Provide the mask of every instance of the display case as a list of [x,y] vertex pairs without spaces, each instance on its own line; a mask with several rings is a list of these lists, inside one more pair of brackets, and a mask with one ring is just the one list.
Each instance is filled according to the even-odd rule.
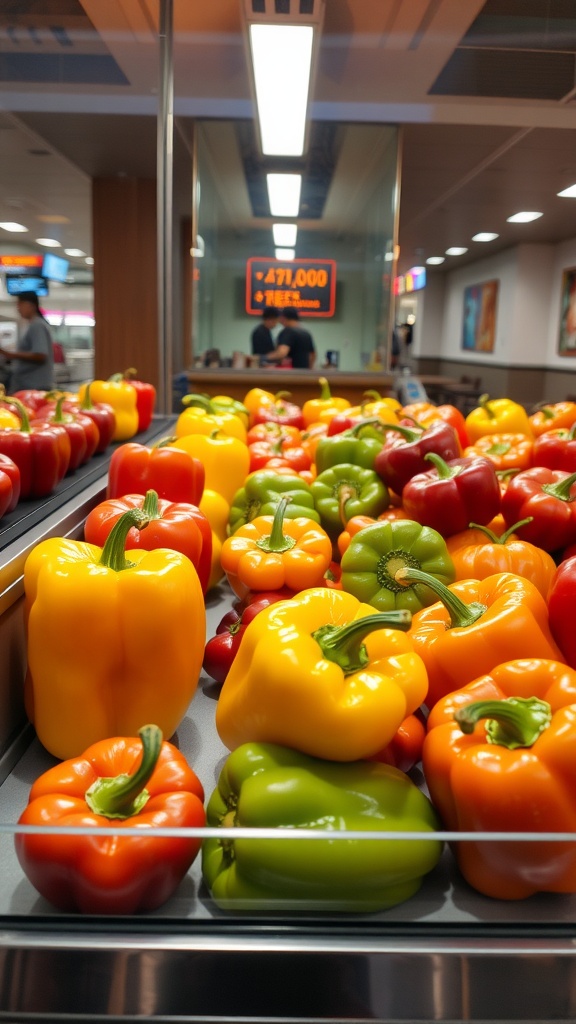
[[[85,515],[105,494],[107,458],[93,459],[83,477],[69,477],[50,500],[26,506],[4,523],[1,554],[2,706],[2,784],[0,788],[0,840],[2,856],[0,895],[0,1021],[152,1020],[166,1021],[540,1021],[573,1020],[576,1016],[576,896],[542,894],[517,902],[496,901],[475,893],[460,877],[448,847],[415,896],[385,912],[350,914],[291,904],[225,913],[214,904],[202,880],[199,857],[170,901],[156,911],[121,917],[59,913],[37,894],[22,872],[13,849],[16,825],[34,779],[56,761],[40,745],[22,711],[22,683],[25,664],[22,575],[25,556],[34,544],[48,536],[80,537]],[[193,701],[173,740],[197,772],[209,797],[228,752],[216,732],[214,714],[220,688],[203,674]],[[211,636],[233,596],[223,583],[207,599],[207,636]],[[166,433],[165,421],[156,419],[147,437],[159,437]],[[289,846],[300,839],[284,829],[281,838]],[[350,842],[336,831],[332,842]],[[395,842],[394,836],[384,834],[381,842]],[[424,784],[417,770],[413,781]],[[256,831],[250,841],[263,841]]]

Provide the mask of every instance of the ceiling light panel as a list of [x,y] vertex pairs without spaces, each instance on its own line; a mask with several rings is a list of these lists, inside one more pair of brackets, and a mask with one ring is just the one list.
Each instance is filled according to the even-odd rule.
[[270,173],[266,176],[271,216],[278,216],[293,217],[298,216],[299,211],[302,176],[298,174],[288,174]]
[[489,242],[494,240],[499,237],[498,233],[490,232],[479,232],[472,237],[472,241],[481,242]]
[[543,216],[542,212],[530,211],[521,211],[507,218],[507,222],[512,223],[529,223],[538,219]]
[[576,184],[574,184],[556,194],[560,197],[576,198]]
[[439,265],[446,261],[444,256],[432,256],[426,259],[426,263],[429,265]]
[[444,253],[449,256],[457,256],[462,255],[469,251],[467,247],[460,247],[455,246],[448,248]]
[[291,248],[276,248],[275,253],[275,259],[282,261],[290,261],[294,260],[295,256],[295,250]]
[[57,240],[49,238],[36,238],[34,243],[41,245],[45,247],[60,247],[61,243]]
[[84,257],[87,255],[84,251],[77,248],[66,248],[64,250],[65,254],[71,257]]
[[16,233],[20,233],[27,232],[28,228],[21,224],[16,222],[0,222],[0,228],[6,231]]
[[250,28],[250,41],[262,151],[266,155],[301,156],[304,150],[314,31],[312,26],[252,24]]
[[293,247],[296,245],[297,233],[297,224],[280,223],[272,225],[273,237],[275,246],[286,247]]

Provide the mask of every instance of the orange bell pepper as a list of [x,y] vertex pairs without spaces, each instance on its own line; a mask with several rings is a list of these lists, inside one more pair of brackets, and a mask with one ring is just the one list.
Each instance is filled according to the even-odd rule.
[[511,697],[536,697],[549,703],[554,712],[576,702],[576,670],[563,663],[551,659],[533,658],[521,658],[502,663],[461,688],[453,691],[438,701],[430,712],[427,721],[427,731],[453,722],[455,713],[463,707],[481,700],[500,700]]
[[274,516],[260,516],[240,527],[223,542],[221,553],[221,563],[233,591],[241,599],[250,591],[278,590],[285,586],[294,592],[320,586],[332,559],[332,544],[326,532],[314,521],[304,517],[284,520],[284,514],[289,498],[282,498],[278,504]]
[[530,580],[546,600],[556,567],[553,557],[541,548],[520,539],[514,532],[519,522],[499,535],[488,527],[471,524],[471,528],[446,539],[446,543],[453,562],[456,574],[456,581],[468,579],[483,579],[496,573],[507,572]]
[[[423,746],[423,768],[431,798],[448,830],[468,832],[576,833],[576,704],[553,710],[549,702],[535,697],[511,697],[500,700],[478,701],[459,708],[453,721],[430,729]],[[576,842],[544,841],[468,840],[452,845],[460,870],[468,883],[484,895],[503,900],[519,900],[541,891],[564,893],[576,893]]]
[[469,457],[481,456],[490,459],[497,470],[523,469],[530,468],[533,448],[533,439],[522,433],[503,433],[498,434],[483,435],[464,450],[464,456]]
[[544,404],[534,413],[529,418],[530,423],[533,434],[537,437],[553,429],[565,428],[569,429],[576,421],[576,402],[567,401],[550,404]]
[[275,404],[275,394],[260,388],[251,388],[243,398],[242,403],[248,411],[249,417],[249,424],[251,427],[254,423],[254,417],[258,409],[268,406],[271,407]]
[[[170,897],[190,867],[200,848],[200,838],[154,836],[155,829],[204,827],[203,786],[178,749],[162,739],[161,730],[153,724],[140,728],[141,742],[134,737],[114,737],[92,744],[82,755],[52,767],[32,784],[28,805],[18,821],[21,825],[44,826],[38,833],[15,835],[16,856],[29,880],[46,899],[61,910],[100,914],[122,914],[157,908]],[[64,835],[51,833],[50,826],[90,826],[90,835]],[[98,835],[99,828],[117,828],[117,835]],[[138,836],[123,834],[126,828],[139,828]]]
[[426,583],[439,597],[440,601],[414,613],[409,634],[415,649],[425,663],[429,679],[427,706],[431,709],[441,697],[469,682],[480,674],[488,672],[502,662],[521,657],[547,658],[561,662],[565,661],[551,634],[546,601],[530,581],[510,573],[498,573],[481,580],[469,580],[453,583],[448,588],[433,576],[415,569],[403,568],[396,575],[398,582],[405,580]]
[[302,411],[306,428],[312,423],[323,422],[328,424],[333,417],[344,410],[350,408],[351,403],[344,398],[332,397],[328,380],[322,377],[319,380],[321,391],[320,397],[316,399],[311,399],[305,402]]

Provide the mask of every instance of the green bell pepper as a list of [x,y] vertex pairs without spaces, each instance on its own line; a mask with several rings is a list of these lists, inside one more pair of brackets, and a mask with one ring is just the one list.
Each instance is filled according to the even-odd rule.
[[446,585],[455,581],[455,569],[444,538],[436,531],[411,520],[377,522],[361,530],[352,540],[341,560],[341,581],[343,589],[365,603],[370,604],[379,611],[387,611],[397,608],[406,609],[413,613],[437,601],[437,595],[424,584],[415,582],[408,585],[396,580],[395,573],[402,568],[414,568],[429,573]]
[[310,486],[316,509],[320,516],[320,523],[332,539],[336,539],[350,518],[357,515],[367,515],[375,518],[388,507],[390,500],[388,489],[375,471],[348,463],[343,463],[325,470],[317,476]]
[[315,509],[313,496],[308,484],[298,476],[280,475],[264,470],[250,474],[241,490],[237,491],[232,501],[229,516],[229,528],[231,535],[241,526],[259,516],[269,515],[273,516],[282,497],[291,497],[283,517],[289,519],[306,517],[320,524],[320,515]]
[[[284,836],[280,838],[205,839],[202,852],[203,877],[217,905],[230,910],[288,909],[292,910],[379,911],[405,901],[417,892],[425,875],[435,867],[443,850],[441,840],[301,839]],[[351,831],[434,832],[441,827],[430,801],[404,773],[383,763],[363,761],[344,764],[316,759],[275,744],[247,743],[237,748],[227,759],[207,807],[207,826],[214,827],[273,828]]]
[[360,422],[350,429],[338,434],[321,438],[316,448],[315,459],[317,473],[320,474],[330,467],[345,463],[372,469],[377,455],[381,451],[384,442],[382,434],[378,435],[374,430],[372,425],[381,421],[368,419]]

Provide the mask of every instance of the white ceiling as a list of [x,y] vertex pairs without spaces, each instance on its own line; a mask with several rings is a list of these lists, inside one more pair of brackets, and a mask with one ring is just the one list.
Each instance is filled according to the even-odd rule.
[[[438,272],[521,242],[556,242],[576,235],[576,201],[557,198],[556,192],[576,181],[576,113],[574,99],[574,0],[474,0],[327,0],[311,107],[313,120],[404,125],[400,230],[400,271],[455,244],[469,247],[466,257],[450,257]],[[27,242],[45,234],[90,253],[90,177],[120,174],[150,177],[155,175],[156,113],[159,70],[157,0],[5,0],[0,8],[0,220],[19,220],[30,228],[28,236],[0,234],[0,241]],[[194,0],[174,0],[175,151],[176,203],[189,203],[189,139],[192,117],[223,121],[213,138],[215,170],[225,192],[231,221],[247,229],[254,225],[230,120],[251,118],[253,113],[240,0],[222,0],[209,4]],[[340,211],[350,214],[368,164],[367,155],[350,134],[348,146],[343,146],[325,212],[325,226],[334,229]],[[462,92],[492,91],[493,95],[438,94],[433,83],[457,60],[466,61],[472,52],[478,56],[477,74],[464,76]],[[474,48],[466,35],[481,11],[492,35]],[[506,217],[521,209],[540,209],[545,215],[530,225],[506,224]],[[499,240],[482,246],[469,240],[479,229],[500,232]],[[493,25],[505,25],[508,35],[497,37]],[[66,217],[68,222],[48,223],[41,217]],[[493,74],[482,77],[487,58]],[[508,19],[494,23],[494,10]],[[35,71],[40,57],[44,71]]]

